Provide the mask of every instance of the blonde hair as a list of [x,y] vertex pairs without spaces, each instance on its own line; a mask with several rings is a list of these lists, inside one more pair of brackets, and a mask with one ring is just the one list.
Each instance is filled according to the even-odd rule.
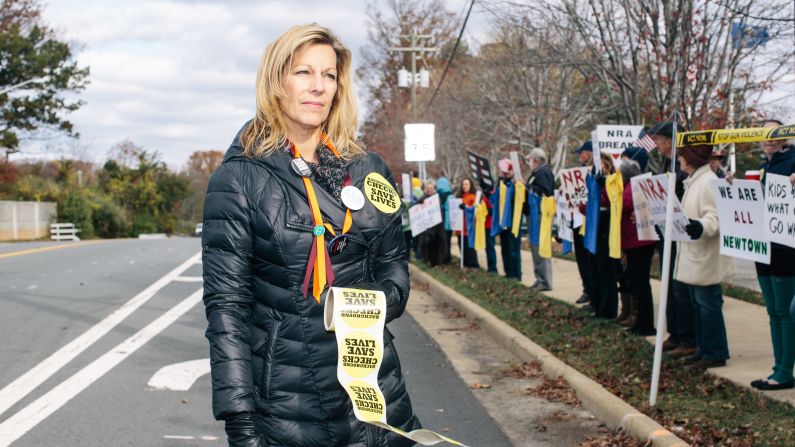
[[278,100],[286,97],[284,80],[291,67],[294,56],[300,51],[312,45],[319,44],[331,46],[335,52],[337,61],[337,89],[327,118],[322,127],[343,158],[348,159],[364,153],[364,149],[356,143],[356,134],[358,116],[352,82],[351,53],[329,29],[316,24],[293,26],[270,44],[263,53],[257,75],[256,90],[256,115],[242,133],[241,140],[246,155],[250,157],[268,156],[286,143],[286,126],[283,113]]

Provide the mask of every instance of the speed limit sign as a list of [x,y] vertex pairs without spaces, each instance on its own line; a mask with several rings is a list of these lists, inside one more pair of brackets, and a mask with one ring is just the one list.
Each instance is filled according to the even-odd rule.
[[404,124],[405,138],[404,144],[405,154],[405,160],[408,162],[421,161],[435,161],[435,151],[434,136],[435,128],[434,124],[420,123],[415,124]]

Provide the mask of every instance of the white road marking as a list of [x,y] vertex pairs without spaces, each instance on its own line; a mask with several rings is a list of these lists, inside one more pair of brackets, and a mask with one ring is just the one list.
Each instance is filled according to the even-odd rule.
[[163,437],[166,439],[188,440],[193,440],[194,438],[193,436],[189,436],[171,435],[164,435]]
[[175,278],[174,279],[175,282],[202,282],[203,278],[202,277],[190,276],[180,276]]
[[0,424],[0,447],[7,447],[57,410],[153,338],[201,301],[204,290],[199,289],[142,329],[106,353]]
[[1,415],[72,360],[98,340],[150,299],[161,289],[194,264],[197,259],[201,259],[201,252],[193,256],[141,292],[94,326],[64,346],[8,385],[0,391],[0,415]]
[[147,384],[150,387],[157,389],[177,391],[188,391],[198,378],[202,376],[210,373],[210,358],[204,358],[168,365],[163,367],[154,374]]

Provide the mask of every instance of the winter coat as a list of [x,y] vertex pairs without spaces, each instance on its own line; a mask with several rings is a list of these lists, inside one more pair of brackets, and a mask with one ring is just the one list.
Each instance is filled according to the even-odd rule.
[[[795,276],[795,248],[777,243],[771,243],[771,255],[770,264],[755,263],[758,276],[769,276],[790,277]],[[762,187],[765,194],[766,174],[776,174],[785,176],[789,176],[795,172],[795,149],[788,148],[774,154],[769,160],[760,166]]]
[[533,192],[542,197],[553,196],[555,187],[554,182],[554,174],[551,169],[547,164],[543,164],[531,172],[526,184],[528,193]]
[[[337,379],[337,344],[334,333],[324,330],[324,307],[301,292],[313,238],[313,223],[303,180],[291,169],[289,152],[283,147],[267,157],[251,158],[243,156],[238,134],[210,181],[205,202],[202,244],[203,252],[204,300],[208,322],[206,334],[210,344],[214,415],[219,421],[243,412],[254,412],[259,442],[245,446],[357,447],[414,445],[412,441],[355,419],[350,401]],[[352,211],[353,221],[346,249],[331,258],[336,286],[351,286],[363,283],[383,289],[387,297],[387,323],[403,313],[410,292],[404,240],[399,209],[390,214],[377,210],[368,197],[362,210]],[[383,361],[377,381],[386,398],[388,423],[405,431],[419,428],[406,391],[391,333],[385,328]],[[370,173],[379,173],[395,187],[389,170],[379,154],[368,153],[345,163],[353,185],[363,191],[365,177]],[[346,210],[322,187],[316,184],[314,189],[323,218],[340,235]],[[397,204],[404,206],[396,194]]]
[[699,168],[684,181],[684,190],[682,202],[682,210],[686,217],[699,221],[703,227],[703,233],[699,239],[685,242],[678,242],[674,276],[676,280],[690,285],[703,286],[720,284],[725,277],[733,272],[733,262],[730,258],[720,255],[719,225],[716,201],[712,189],[711,182],[717,178],[707,164]]
[[621,243],[622,249],[633,249],[657,243],[654,241],[642,241],[638,239],[636,220],[634,209],[634,205],[631,181],[626,181],[624,185],[622,206],[621,227]]

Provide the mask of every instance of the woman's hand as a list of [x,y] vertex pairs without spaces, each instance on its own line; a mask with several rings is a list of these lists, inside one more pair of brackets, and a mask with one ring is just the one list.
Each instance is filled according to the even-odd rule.
[[697,220],[689,219],[689,224],[685,226],[686,233],[690,236],[692,240],[696,240],[700,238],[703,233],[703,225]]
[[262,447],[259,435],[256,431],[256,426],[254,420],[254,416],[252,412],[243,412],[230,417],[225,420],[225,430],[227,434],[230,447]]
[[734,179],[734,173],[730,172],[728,172],[724,178],[731,186]]

